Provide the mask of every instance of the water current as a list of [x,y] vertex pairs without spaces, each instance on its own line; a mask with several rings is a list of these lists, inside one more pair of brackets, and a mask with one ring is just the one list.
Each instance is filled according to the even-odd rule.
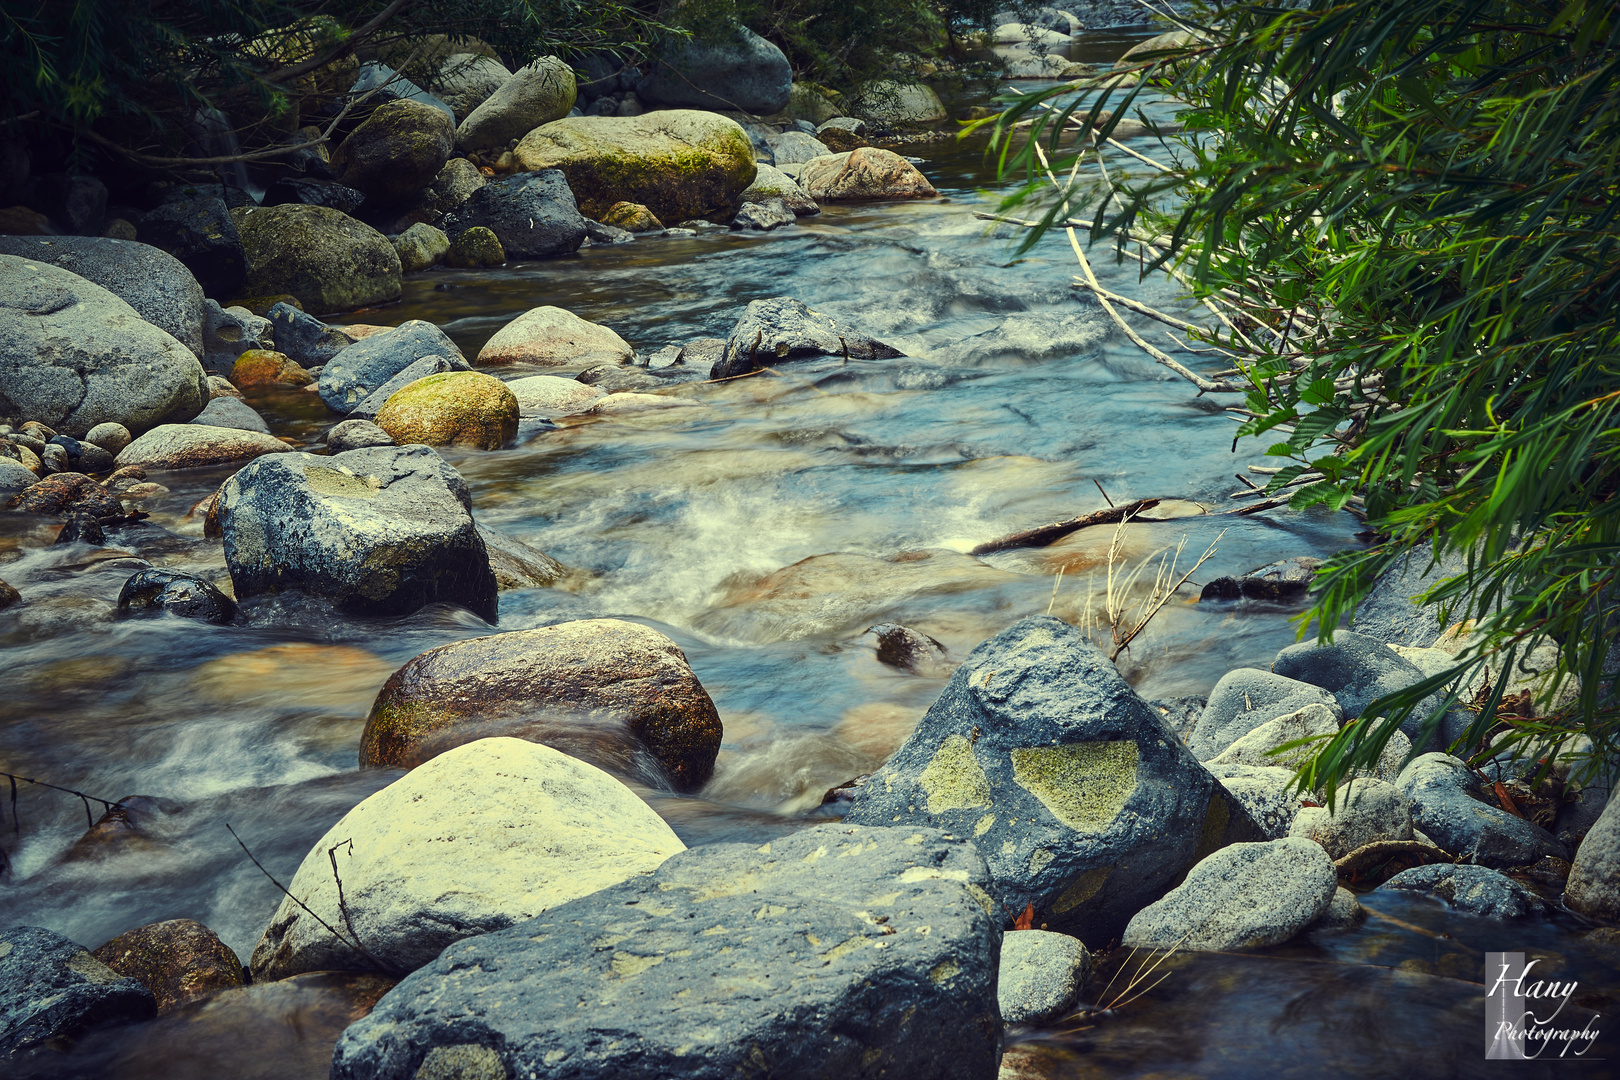
[[[902,740],[944,684],[879,664],[868,626],[898,621],[937,638],[956,658],[1022,616],[1047,611],[1077,619],[1114,533],[1091,529],[1049,548],[974,558],[968,548],[1015,530],[1138,497],[1176,497],[1182,518],[1131,525],[1123,540],[1130,560],[1187,541],[1182,565],[1217,544],[1198,581],[1294,555],[1322,556],[1357,542],[1354,518],[1317,511],[1220,518],[1247,464],[1266,462],[1260,442],[1233,443],[1234,420],[1126,342],[1089,295],[1071,286],[1075,258],[1061,233],[1015,257],[1016,230],[973,217],[1001,197],[981,139],[911,145],[944,199],[914,204],[834,205],[782,232],[651,239],[487,271],[438,270],[408,277],[402,302],[337,320],[391,325],[412,317],[440,323],[470,357],[503,324],[536,305],[556,305],[613,328],[643,353],[728,331],[751,299],[791,295],[904,350],[908,360],[788,365],[771,375],[709,385],[701,372],[673,389],[704,407],[525,427],[513,449],[444,452],[469,481],[478,518],[574,568],[561,587],[503,592],[497,627],[447,607],[388,621],[317,618],[290,606],[226,628],[173,619],[114,622],[113,599],[141,559],[226,580],[222,551],[188,511],[231,470],[154,474],[170,493],[142,504],[150,524],[116,534],[107,549],[50,545],[54,524],[0,515],[0,573],[25,599],[0,617],[0,769],[112,799],[147,795],[139,834],[114,845],[78,845],[87,811],[73,796],[25,786],[0,838],[13,867],[0,889],[0,923],[42,924],[92,947],[132,927],[167,918],[197,918],[246,958],[280,896],[225,830],[228,822],[269,872],[286,882],[315,839],[352,806],[400,774],[357,770],[356,746],[368,707],[390,671],[425,649],[461,638],[600,615],[643,621],[675,638],[719,709],[727,733],[714,779],[694,797],[644,792],[688,844],[765,839],[813,821],[825,790],[873,767]],[[1613,1002],[1614,958],[1583,954],[1563,924],[1542,925],[1508,941],[1425,900],[1368,900],[1382,917],[1336,944],[1296,946],[1255,957],[1175,957],[1167,983],[1110,1019],[1013,1036],[1030,1076],[1268,1076],[1278,1053],[1314,1076],[1473,1075],[1480,1048],[1482,949],[1539,947]],[[247,1001],[232,999],[83,1043],[61,1075],[323,1077],[332,1039],[372,989],[323,975]],[[1295,634],[1290,611],[1258,605],[1199,605],[1188,588],[1120,661],[1127,676],[1148,699],[1201,695],[1234,666],[1264,666]],[[312,393],[270,389],[249,396],[278,434],[312,444],[331,420]],[[1172,284],[1101,253],[1092,260],[1105,286],[1167,310],[1191,312]],[[1197,369],[1220,366],[1144,320],[1141,332]]]

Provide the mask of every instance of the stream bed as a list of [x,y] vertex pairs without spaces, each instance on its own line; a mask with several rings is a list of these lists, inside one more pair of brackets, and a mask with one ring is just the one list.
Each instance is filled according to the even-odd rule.
[[[145,795],[137,830],[104,843],[82,842],[87,811],[72,795],[24,786],[0,836],[12,868],[0,888],[0,920],[46,926],[89,946],[161,918],[196,918],[246,959],[281,896],[225,829],[228,823],[269,873],[286,882],[314,841],[348,809],[401,774],[356,769],[359,735],[372,699],[392,670],[429,647],[483,634],[606,615],[647,623],[674,638],[717,705],[727,733],[713,780],[694,796],[642,792],[687,844],[763,840],[815,822],[826,790],[873,768],[900,743],[945,683],[879,664],[868,626],[897,621],[938,639],[956,659],[1021,617],[1047,611],[1075,621],[1106,562],[1113,529],[1084,530],[1051,547],[975,558],[968,549],[1009,532],[1145,496],[1187,500],[1183,517],[1127,527],[1121,541],[1131,562],[1185,541],[1181,566],[1217,545],[1195,582],[1293,556],[1323,556],[1358,542],[1353,517],[1316,510],[1219,518],[1247,465],[1266,461],[1255,439],[1233,445],[1234,420],[1130,346],[1090,296],[1070,286],[1075,260],[1061,233],[1015,258],[1016,230],[973,217],[999,200],[982,139],[909,145],[945,199],[916,204],[832,205],[782,232],[651,239],[487,271],[437,270],[408,277],[402,302],[338,320],[392,324],[416,317],[441,324],[470,357],[503,324],[536,305],[556,305],[613,328],[644,354],[700,336],[724,337],[750,300],[791,295],[903,350],[909,359],[839,364],[678,389],[705,407],[526,426],[510,450],[443,452],[469,482],[478,519],[557,558],[573,570],[559,587],[503,592],[497,627],[445,606],[390,620],[315,617],[295,605],[260,607],[244,625],[217,627],[176,619],[113,621],[114,599],[140,559],[225,579],[223,553],[189,510],[232,470],[153,474],[170,492],[144,503],[150,522],[109,536],[109,547],[51,546],[54,523],[0,514],[0,574],[25,600],[0,616],[0,769],[106,798]],[[1011,1033],[1027,1075],[1082,1077],[1481,1075],[1483,950],[1540,948],[1607,1013],[1617,999],[1616,957],[1580,942],[1573,921],[1511,928],[1451,914],[1430,900],[1376,900],[1367,927],[1329,943],[1293,945],[1257,956],[1175,956],[1165,984],[1097,1024]],[[364,978],[324,977],[228,993],[148,1025],[87,1038],[50,1076],[323,1078],[335,1035],[377,995]],[[1119,661],[1125,676],[1150,700],[1202,695],[1231,667],[1263,667],[1296,636],[1292,610],[1257,604],[1198,605],[1189,586]],[[278,434],[312,444],[333,419],[310,392],[265,388],[248,394]],[[1092,258],[1105,286],[1168,310],[1187,311],[1172,285],[1108,254]],[[1530,1065],[1524,1075],[1575,1076],[1600,1062]],[[1212,371],[1214,358],[1179,350],[1183,363]],[[1175,341],[1147,323],[1142,331],[1164,349]]]

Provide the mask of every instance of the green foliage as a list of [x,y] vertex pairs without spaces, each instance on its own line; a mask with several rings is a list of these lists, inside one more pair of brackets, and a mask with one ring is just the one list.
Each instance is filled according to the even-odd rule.
[[[1267,490],[1294,485],[1293,504],[1360,513],[1378,541],[1335,558],[1319,572],[1311,619],[1322,639],[1352,613],[1380,574],[1407,559],[1418,570],[1449,553],[1466,567],[1428,592],[1448,623],[1470,619],[1478,636],[1451,670],[1376,704],[1319,752],[1300,782],[1330,788],[1352,769],[1372,765],[1392,732],[1426,694],[1489,672],[1492,689],[1452,752],[1485,756],[1512,747],[1537,757],[1576,733],[1591,738],[1590,766],[1620,760],[1615,666],[1607,660],[1620,637],[1620,190],[1620,12],[1600,0],[1377,0],[1353,4],[1311,0],[1292,8],[1225,2],[1199,12],[1201,41],[1150,60],[1147,82],[1188,104],[1173,172],[1128,176],[1073,196],[1068,214],[1091,202],[1095,239],[1134,229],[1171,236],[1171,253],[1200,296],[1217,298],[1240,331],[1203,335],[1233,356],[1230,377],[1247,386],[1239,435],[1271,435],[1281,470]],[[1559,678],[1579,696],[1556,709],[1503,708],[1504,674],[1543,642],[1561,646]],[[995,143],[1005,168],[1033,170],[1032,140],[1059,146],[1054,113],[1022,144],[1010,125],[1060,94],[1020,99],[1002,120]],[[1113,90],[1077,107],[1089,113],[1140,92]]]

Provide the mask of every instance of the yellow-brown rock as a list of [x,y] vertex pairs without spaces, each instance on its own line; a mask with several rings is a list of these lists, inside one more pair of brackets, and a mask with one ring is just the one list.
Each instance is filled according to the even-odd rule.
[[125,933],[94,950],[93,956],[119,974],[134,978],[153,993],[160,1014],[183,1003],[224,988],[245,985],[241,959],[207,927],[191,919],[174,919],[143,926]]
[[500,448],[516,436],[519,414],[518,400],[502,381],[481,372],[444,372],[415,381],[390,396],[374,421],[399,444],[454,445],[490,450]]
[[294,386],[304,386],[312,383],[314,378],[309,372],[283,353],[267,350],[247,350],[240,355],[232,369],[230,381],[237,387],[246,387],[271,384]]
[[626,201],[621,201],[611,205],[601,220],[603,224],[621,228],[633,233],[660,231],[666,226],[644,205]]

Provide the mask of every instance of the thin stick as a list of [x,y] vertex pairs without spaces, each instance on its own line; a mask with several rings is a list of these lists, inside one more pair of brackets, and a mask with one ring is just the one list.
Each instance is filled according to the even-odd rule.
[[1114,507],[1114,503],[1103,488],[1099,481],[1098,482],[1094,477],[1093,482],[1103,497],[1110,507]]

